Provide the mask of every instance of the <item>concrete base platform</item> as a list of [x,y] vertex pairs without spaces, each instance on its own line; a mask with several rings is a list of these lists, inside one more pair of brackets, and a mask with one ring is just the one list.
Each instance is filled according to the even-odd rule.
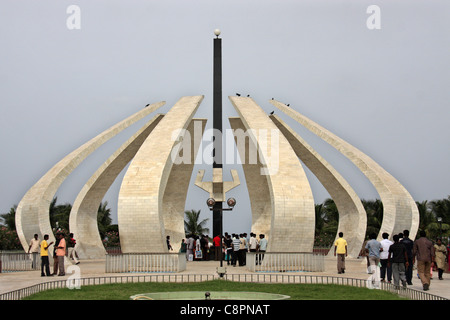
[[[31,286],[43,282],[62,280],[69,278],[72,274],[67,272],[65,276],[41,277],[39,271],[27,271],[25,272],[16,272],[0,273],[0,294]],[[336,260],[334,257],[325,257],[325,272],[286,272],[281,274],[286,274],[332,276],[345,278],[362,279],[369,279],[366,267],[366,261],[361,259],[346,259],[346,270],[344,274],[338,274]],[[139,273],[105,273],[105,260],[82,260],[78,266],[80,269],[80,276],[83,278],[93,277],[112,276],[139,275]],[[177,274],[206,274],[217,275],[217,269],[220,265],[220,261],[194,261],[192,262],[187,262],[187,270]],[[438,280],[437,274],[433,274],[433,279],[428,293],[450,299],[450,273],[444,273],[444,280]],[[245,266],[239,267],[228,266],[225,261],[222,266],[226,267],[227,274],[255,274],[248,271]],[[416,270],[413,271],[413,285],[407,287],[422,291],[422,286]]]

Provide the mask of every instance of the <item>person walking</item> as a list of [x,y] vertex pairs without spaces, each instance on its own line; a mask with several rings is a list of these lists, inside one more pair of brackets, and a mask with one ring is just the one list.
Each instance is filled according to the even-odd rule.
[[241,266],[245,266],[246,264],[247,241],[244,234],[240,234],[239,237],[239,239],[241,242],[239,249],[239,265]]
[[64,233],[59,233],[59,238],[60,240],[58,245],[56,248],[56,254],[58,261],[58,269],[59,271],[58,276],[65,276],[65,271],[64,260],[66,253],[66,242],[64,237]]
[[445,246],[442,242],[441,238],[438,238],[435,245],[434,244],[435,258],[435,263],[438,270],[438,274],[439,280],[443,280],[443,274],[445,267],[445,263],[447,251]]
[[422,230],[420,233],[420,238],[414,242],[413,251],[413,264],[417,258],[417,266],[419,277],[422,283],[424,291],[428,291],[430,287],[430,283],[431,275],[430,271],[432,262],[434,262],[434,251],[433,244],[426,236],[426,232]]
[[208,236],[206,235],[201,235],[201,239],[200,239],[202,254],[202,259],[205,261],[209,260],[208,254],[209,248],[209,243]]
[[382,282],[384,282],[387,275],[388,284],[389,283],[391,283],[392,277],[392,270],[388,265],[389,247],[394,243],[388,239],[390,234],[386,233],[386,232],[382,234],[382,238],[383,238],[380,242],[383,250],[380,253],[380,265],[381,263],[380,272],[380,277]]
[[38,238],[38,234],[34,234],[34,235],[33,239],[31,239],[28,251],[29,255],[31,252],[32,256],[32,269],[36,269],[37,267],[37,259],[39,252],[39,250],[40,242]]
[[409,230],[404,230],[403,233],[403,239],[400,240],[400,244],[401,242],[405,247],[408,259],[408,263],[406,267],[406,273],[405,271],[406,280],[408,285],[412,285],[413,271],[413,247],[414,243],[409,237]]
[[[48,243],[47,241],[49,238],[48,234],[44,235],[44,239],[40,244],[41,267],[41,276],[50,276],[54,275],[50,273],[50,269],[48,251],[49,246],[53,244],[53,242]],[[44,274],[44,270],[45,268],[45,272]]]
[[380,242],[376,240],[376,235],[377,234],[373,233],[370,235],[370,239],[367,243],[365,247],[368,253],[369,259],[369,264],[372,269],[372,274],[374,270],[378,265],[380,261],[380,252],[383,250]]
[[347,248],[347,242],[343,237],[343,232],[339,232],[339,238],[335,241],[334,248],[334,256],[338,255],[337,256],[337,268],[338,274],[346,273],[345,272],[345,257],[346,259],[348,253]]
[[187,261],[193,261],[194,240],[192,235],[189,235],[187,240],[186,241],[187,249],[186,253],[187,259]]
[[59,244],[60,240],[59,233],[57,233],[55,243],[53,249],[53,271],[52,275],[57,275],[59,265],[58,264],[58,258],[56,252],[57,252],[57,248]]
[[235,234],[232,241],[233,248],[232,257],[232,264],[235,268],[238,260],[241,264],[241,262],[239,258],[239,251],[241,242],[238,235],[236,234]]
[[215,257],[215,261],[219,261],[220,259],[220,249],[221,239],[219,235],[216,235],[213,239],[214,249]]
[[266,251],[268,242],[264,234],[260,234],[259,236],[260,238],[259,242],[259,246],[258,251],[260,254],[258,254],[257,264],[259,264],[261,265],[264,258],[264,254]]
[[76,256],[77,256],[75,249],[76,244],[76,240],[74,238],[73,233],[70,233],[69,235],[69,239],[67,245],[68,253],[68,257],[69,259],[73,259],[75,263],[76,264],[78,265],[80,263],[77,258]]
[[258,240],[256,238],[256,234],[252,233],[250,233],[249,246],[249,251],[252,252],[256,252],[258,247]]
[[166,243],[168,250],[169,251],[173,251],[173,249],[170,242],[170,237],[168,234],[166,237]]
[[380,262],[380,252],[383,250],[380,242],[376,240],[376,235],[377,234],[373,233],[370,235],[370,239],[367,243],[365,248],[366,248],[369,258],[369,273],[372,274],[372,285],[377,288],[379,287],[380,279],[379,268],[378,266]]
[[450,243],[448,243],[447,246],[447,258],[448,270],[446,271],[450,272]]
[[195,240],[195,249],[194,260],[197,261],[201,260],[202,258],[202,252],[201,248],[200,237],[196,235],[194,238]]
[[186,261],[187,259],[187,254],[186,256],[187,249],[187,245],[185,241],[185,239],[182,239],[179,251],[180,253],[184,253],[186,257]]
[[394,235],[393,237],[394,243],[389,247],[388,252],[388,259],[387,266],[392,269],[392,275],[394,279],[394,284],[396,288],[399,288],[399,283],[401,279],[401,281],[403,286],[405,289],[407,284],[405,272],[407,266],[409,265],[408,258],[405,246],[399,242],[399,235]]

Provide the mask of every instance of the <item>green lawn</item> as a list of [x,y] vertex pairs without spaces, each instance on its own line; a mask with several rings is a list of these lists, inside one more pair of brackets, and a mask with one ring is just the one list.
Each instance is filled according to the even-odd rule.
[[113,284],[86,286],[81,287],[81,289],[60,289],[50,290],[33,295],[27,298],[27,300],[129,300],[130,296],[142,293],[170,291],[248,291],[275,293],[291,296],[292,300],[403,300],[399,296],[385,291],[339,285],[299,284],[270,284],[244,283],[221,280],[215,280],[213,281],[191,283],[143,283]]

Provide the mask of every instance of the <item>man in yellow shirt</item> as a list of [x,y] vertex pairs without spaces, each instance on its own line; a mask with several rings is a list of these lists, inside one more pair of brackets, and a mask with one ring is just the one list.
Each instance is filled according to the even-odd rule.
[[[47,243],[49,237],[46,233],[46,235],[44,235],[44,239],[40,244],[41,267],[41,276],[46,276],[44,275],[50,276],[52,275],[50,272],[49,262],[48,251],[49,246],[53,244],[53,242]],[[44,273],[44,266],[45,268],[45,275]]]
[[335,242],[334,247],[335,245],[334,252],[335,257],[337,253],[337,266],[338,274],[344,273],[345,269],[345,258],[347,255],[347,242],[343,237],[343,233],[339,231],[339,237]]

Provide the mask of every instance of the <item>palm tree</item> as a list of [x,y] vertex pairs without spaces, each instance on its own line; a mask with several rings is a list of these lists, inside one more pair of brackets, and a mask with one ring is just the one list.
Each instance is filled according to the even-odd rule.
[[185,211],[185,219],[184,223],[185,227],[185,233],[188,234],[197,235],[209,233],[209,229],[205,227],[205,225],[209,219],[205,219],[200,222],[199,223],[199,218],[201,210],[196,211],[192,209],[188,211]]
[[323,204],[315,204],[315,236],[316,236],[320,235],[324,226],[324,222],[322,210],[323,208]]
[[[450,214],[450,199],[444,199],[442,200],[434,200],[428,203],[428,201],[416,202],[418,209],[420,217],[419,230],[424,230],[429,238],[434,239],[441,236],[448,236],[449,224],[448,225]],[[437,220],[438,217],[442,219],[440,224]]]
[[380,199],[372,200],[365,200],[361,200],[367,214],[367,222],[366,237],[373,233],[378,234],[379,230],[380,230],[383,219],[383,205]]
[[15,217],[17,206],[18,205],[14,205],[10,210],[8,213],[2,214],[0,216],[3,221],[3,224],[8,227],[9,230],[15,230]]
[[430,224],[434,222],[435,220],[433,213],[430,209],[430,207],[427,200],[420,202],[415,201],[419,212],[419,231],[426,231],[428,234]]
[[[69,230],[69,219],[72,206],[70,203],[68,203],[56,205],[57,201],[57,197],[54,197],[49,207],[50,225],[51,223],[52,228],[56,229],[61,228],[67,230]],[[56,222],[58,222],[58,227],[56,226]]]
[[448,196],[448,198],[440,200],[434,200],[429,203],[431,211],[433,212],[436,217],[438,217],[442,218],[442,222],[446,223],[450,223],[450,196]]
[[106,201],[100,204],[98,209],[97,220],[99,232],[101,236],[101,239],[103,239],[108,229],[111,224],[112,220],[110,216],[111,214],[111,209],[107,208],[108,202]]
[[323,231],[326,233],[335,235],[337,232],[338,225],[339,219],[339,215],[337,207],[333,199],[329,198],[328,198],[324,201],[322,209],[323,217],[325,225],[324,224]]

